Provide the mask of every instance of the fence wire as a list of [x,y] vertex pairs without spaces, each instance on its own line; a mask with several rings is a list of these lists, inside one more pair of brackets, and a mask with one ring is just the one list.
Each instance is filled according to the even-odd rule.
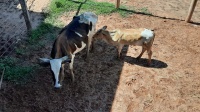
[[0,2],[0,58],[7,55],[11,54],[14,49],[14,47],[19,40],[23,37],[26,36],[26,26],[25,26],[23,18],[20,18],[21,11],[17,8],[18,4],[18,0],[4,0]]
[[[27,33],[27,31],[24,19],[21,15],[22,15],[22,11],[17,8],[19,4],[19,1],[17,0],[4,0],[0,2],[0,58],[4,57],[2,56],[7,56],[13,52],[15,47],[19,40],[26,38],[28,38]],[[72,12],[71,13],[72,9],[70,6],[66,12],[68,12],[65,17],[68,18],[69,18],[69,16],[73,14],[73,16],[79,13],[80,12]],[[27,2],[25,3],[30,2],[29,6],[27,3],[28,10],[30,10],[34,4],[35,0],[24,0]],[[34,21],[34,14],[30,12],[29,13],[31,18],[31,21]]]
[[[20,15],[22,15],[22,11],[18,8],[19,2],[18,0],[4,0],[0,2],[0,58],[4,56],[6,56],[10,54],[14,51],[14,48],[19,41],[20,40],[26,38],[28,38],[26,26],[23,16]],[[66,19],[71,18],[71,16],[74,16],[79,14],[82,13],[81,6],[88,1],[86,0],[71,0],[78,3],[80,3],[80,5],[76,11],[72,11],[72,10],[74,6],[69,7],[66,11],[65,16]],[[34,2],[37,0],[24,0],[28,3],[27,5],[29,12],[31,20],[32,21],[34,21],[35,17],[35,15],[38,16],[38,14],[42,15],[42,13],[36,13],[32,11],[29,10],[34,7]],[[91,4],[91,8],[93,8],[97,6],[99,4]],[[90,4],[89,1],[87,4]]]

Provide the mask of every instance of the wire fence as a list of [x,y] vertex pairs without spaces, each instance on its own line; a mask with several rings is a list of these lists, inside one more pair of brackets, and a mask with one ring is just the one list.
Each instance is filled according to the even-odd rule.
[[[26,25],[24,19],[22,15],[22,11],[18,8],[19,2],[18,0],[5,0],[0,2],[0,58],[4,56],[6,56],[12,53],[13,52],[16,45],[19,41],[20,40],[24,38],[28,38],[27,33]],[[74,6],[69,7],[66,12],[68,13],[66,15],[65,13],[65,18],[68,18],[72,16],[72,15],[74,16],[79,14],[82,13],[81,6],[88,0],[84,0],[78,1],[80,0],[73,0],[76,2],[80,3],[80,6],[79,6],[77,11],[72,11],[73,7]],[[29,11],[34,5],[35,0],[26,0],[26,2],[30,2],[28,6],[28,3],[27,5]],[[35,17],[34,14],[34,12],[31,12],[30,14],[31,20],[32,22]],[[95,7],[99,4],[93,4],[87,3],[91,5],[91,7]],[[38,13],[36,14],[40,14],[42,13]]]
[[26,36],[26,26],[25,26],[23,18],[20,18],[21,12],[17,7],[19,5],[18,0],[4,0],[0,2],[0,58],[3,58],[1,57],[6,56],[12,53],[16,44],[20,39],[21,38]]
[[[27,35],[27,31],[24,19],[22,16],[22,11],[17,8],[19,4],[19,1],[17,0],[5,0],[0,2],[0,23],[0,58],[10,55],[13,52],[16,45],[21,39],[29,37]],[[69,12],[66,17],[67,19],[73,13],[73,16],[78,14],[79,12],[74,13],[76,12],[71,12],[72,8],[69,7],[67,12]],[[29,0],[31,1],[26,0],[26,2],[30,2],[31,3],[27,6],[28,8],[28,10],[32,8],[33,2],[36,0]],[[29,13],[32,18],[31,17],[31,21],[34,21],[34,13],[32,12],[30,13]],[[38,12],[37,14],[39,14]]]
[[2,57],[8,55],[12,52],[14,47],[13,47],[15,43],[13,40],[13,38],[7,38],[7,40],[1,39],[0,42],[1,47],[0,48],[0,57]]

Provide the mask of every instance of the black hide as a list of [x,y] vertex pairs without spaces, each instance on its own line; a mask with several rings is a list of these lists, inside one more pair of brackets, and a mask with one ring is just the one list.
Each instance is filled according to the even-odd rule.
[[[88,36],[87,36],[90,30],[91,32],[92,28],[92,22],[89,23],[91,24],[79,23],[80,17],[81,16],[74,16],[72,21],[66,26],[61,30],[58,36],[54,42],[53,47],[51,52],[51,56],[53,59],[58,58],[60,58],[64,56],[68,55],[69,52],[73,54],[73,53],[76,49],[76,47],[81,48],[82,46],[81,42],[83,41],[86,45],[88,42]],[[76,32],[82,35],[82,37],[81,37],[75,33]],[[76,44],[76,46],[75,46],[74,44]]]

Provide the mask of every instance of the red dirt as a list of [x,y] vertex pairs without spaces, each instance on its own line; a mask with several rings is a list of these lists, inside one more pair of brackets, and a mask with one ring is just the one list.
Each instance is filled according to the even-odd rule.
[[[100,16],[99,17],[97,28],[107,25],[108,29],[121,28],[138,28],[143,27],[155,30],[156,35],[153,47],[152,67],[146,67],[147,56],[146,52],[138,63],[134,57],[137,57],[141,51],[141,47],[128,46],[124,47],[123,52],[124,59],[120,61],[116,59],[117,55],[117,52],[115,47],[108,45],[102,41],[95,41],[94,53],[90,53],[90,58],[88,63],[82,58],[86,55],[86,50],[84,50],[78,54],[75,58],[74,68],[75,72],[75,84],[70,81],[68,65],[66,67],[67,73],[61,89],[54,89],[52,75],[49,67],[41,69],[28,84],[23,86],[10,84],[9,82],[4,82],[3,90],[0,90],[0,111],[10,112],[17,111],[22,112],[26,111],[35,112],[52,112],[56,111],[63,112],[101,111],[105,112],[109,111],[116,112],[200,112],[200,58],[200,42],[199,38],[200,32],[200,26],[197,24],[192,24],[176,19],[165,19],[158,17],[136,14],[131,15],[125,18],[120,17],[118,14],[110,14],[112,15]],[[158,5],[163,3],[158,1]],[[176,1],[171,0],[173,4]],[[148,4],[152,2],[144,2]]]

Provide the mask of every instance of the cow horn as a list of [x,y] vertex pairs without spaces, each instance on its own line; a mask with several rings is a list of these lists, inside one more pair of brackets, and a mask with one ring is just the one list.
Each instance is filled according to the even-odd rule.
[[50,59],[44,58],[40,58],[38,59],[39,63],[38,61],[39,65],[40,65],[45,67],[50,65]]

